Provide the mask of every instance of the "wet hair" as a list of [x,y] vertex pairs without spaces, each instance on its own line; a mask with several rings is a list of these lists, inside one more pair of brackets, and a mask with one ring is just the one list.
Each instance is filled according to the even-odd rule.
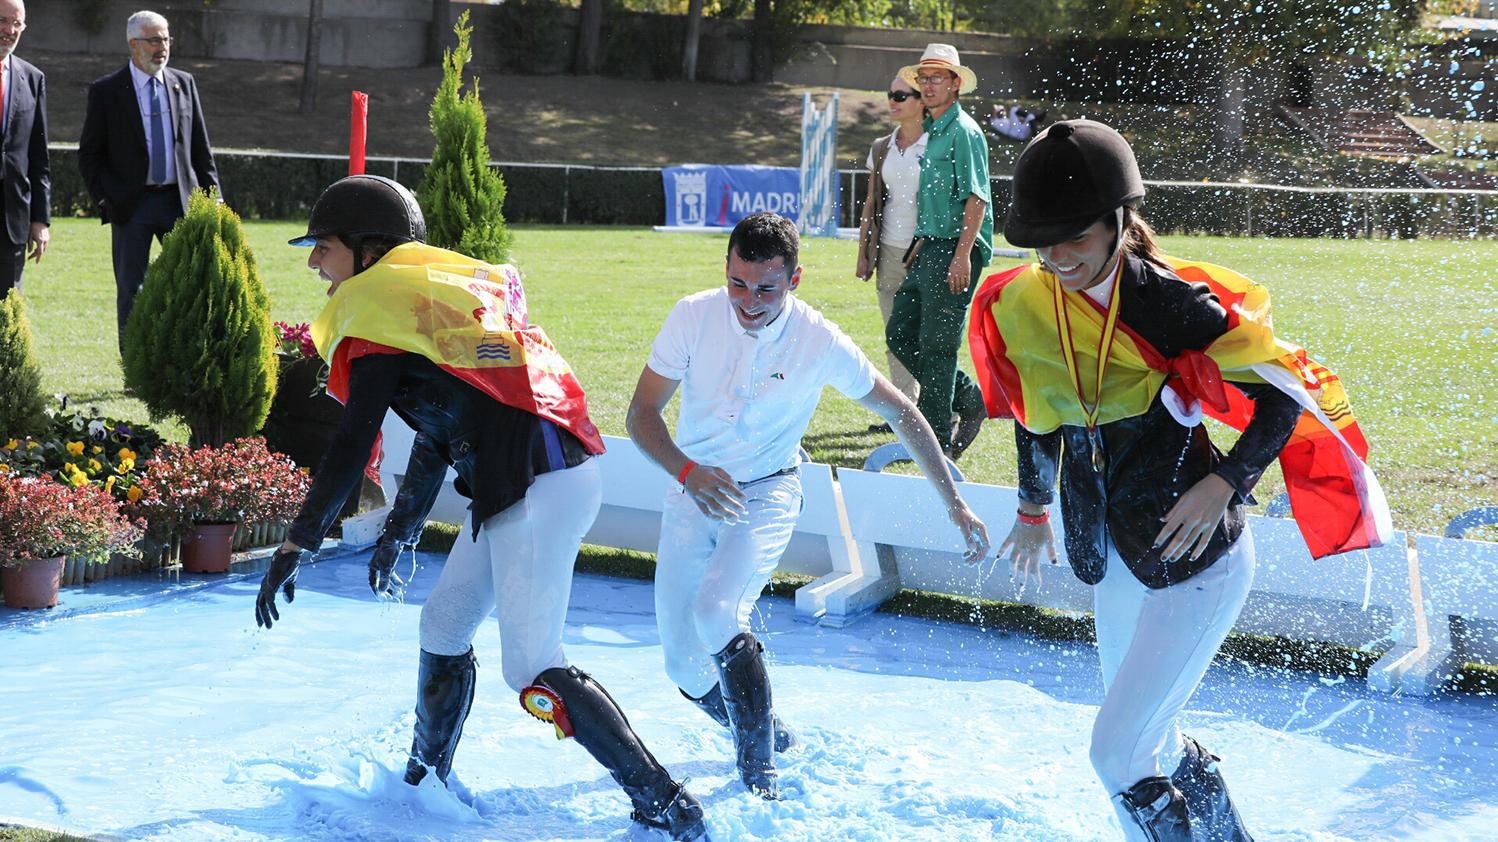
[[[1134,207],[1125,204],[1123,209],[1122,240],[1122,251],[1160,267],[1168,267],[1155,238],[1155,232]],[[1113,213],[1111,212],[1102,220],[1111,227],[1113,223]]]
[[735,227],[728,242],[728,255],[736,254],[743,260],[755,263],[768,261],[778,256],[783,258],[787,272],[792,272],[798,263],[799,249],[799,235],[795,223],[786,217],[770,212],[761,212],[745,217]]
[[357,238],[342,234],[336,234],[337,238],[341,243],[352,251],[354,256],[354,273],[357,274],[367,268],[364,264],[364,258],[368,257],[371,265],[377,262],[392,249],[406,241],[374,235],[361,238]]

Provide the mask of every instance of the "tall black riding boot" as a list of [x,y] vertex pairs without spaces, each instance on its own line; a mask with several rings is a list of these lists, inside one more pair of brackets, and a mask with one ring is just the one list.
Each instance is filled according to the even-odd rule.
[[1206,751],[1196,740],[1184,736],[1185,754],[1179,766],[1171,776],[1172,783],[1180,790],[1188,806],[1195,838],[1203,842],[1252,842],[1252,838],[1246,829],[1230,797],[1225,783],[1217,767],[1220,758]]
[[[684,697],[691,701],[713,719],[725,728],[732,728],[722,694],[720,685],[715,685],[708,693],[700,698],[692,697],[683,690],[679,690]],[[772,712],[772,722],[774,730],[774,752],[783,753],[799,744],[798,740],[778,716]]]
[[[528,712],[552,723],[560,737],[572,736],[607,770],[626,793],[634,805],[633,820],[645,826],[666,830],[675,840],[696,840],[706,838],[707,831],[700,802],[675,781],[651,754],[630,726],[624,714],[602,686],[576,667],[546,669],[536,678],[536,683],[522,692],[521,702]],[[546,698],[549,691],[555,698]]]
[[476,680],[476,660],[471,649],[460,656],[439,655],[422,650],[420,654],[415,734],[405,777],[406,784],[417,785],[431,768],[442,782],[446,782],[452,765],[454,753],[473,700]]
[[774,735],[771,690],[762,654],[763,647],[751,632],[743,632],[733,638],[725,648],[714,655],[719,671],[721,692],[732,728],[737,756],[737,768],[744,783],[750,791],[768,800],[777,799],[779,794],[778,778],[774,763]]
[[1141,780],[1125,791],[1114,795],[1112,799],[1128,842],[1193,842],[1192,826],[1185,800],[1180,791],[1165,776],[1153,776]]

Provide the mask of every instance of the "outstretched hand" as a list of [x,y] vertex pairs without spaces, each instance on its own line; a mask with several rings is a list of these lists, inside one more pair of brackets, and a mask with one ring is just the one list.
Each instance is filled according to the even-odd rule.
[[1027,584],[1030,576],[1034,575],[1037,588],[1044,582],[1040,562],[1042,555],[1053,564],[1059,562],[1051,523],[1048,519],[1040,524],[1028,524],[1017,521],[998,551],[998,557],[1001,561],[1007,557],[1011,559],[1011,579],[1019,578],[1021,589]]
[[381,540],[376,547],[369,561],[369,583],[373,592],[380,598],[398,599],[403,592],[405,583],[395,572],[395,566],[405,545],[398,542]]
[[258,626],[268,629],[272,627],[274,621],[280,621],[279,613],[275,604],[275,595],[278,590],[283,592],[288,604],[294,600],[295,584],[303,551],[301,548],[289,549],[284,546],[275,553],[265,576],[262,580],[256,603],[256,618]]
[[963,560],[970,564],[976,563],[986,557],[991,547],[985,524],[963,503],[949,509],[949,517],[961,532],[967,547],[963,554]]

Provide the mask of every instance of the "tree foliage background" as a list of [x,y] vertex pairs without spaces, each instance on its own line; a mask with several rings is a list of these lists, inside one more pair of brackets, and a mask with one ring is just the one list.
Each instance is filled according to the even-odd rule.
[[190,428],[192,446],[219,446],[231,439],[254,434],[265,422],[276,390],[278,373],[269,301],[237,214],[202,190],[194,191],[187,213],[164,239],[159,255],[148,268],[145,284],[137,297],[125,331],[122,361],[125,386],[145,404],[153,419],[176,415]]
[[13,288],[0,298],[0,441],[40,433],[46,421],[44,400],[41,390],[41,371],[34,347],[34,337],[25,310],[24,300],[19,290]]
[[506,262],[512,238],[502,213],[506,190],[500,173],[489,165],[490,153],[486,138],[486,116],[480,100],[477,79],[470,90],[463,91],[462,72],[472,57],[470,38],[472,30],[466,10],[454,28],[458,44],[444,54],[443,77],[430,109],[430,124],[435,140],[433,158],[416,193],[426,219],[429,243],[495,264]]

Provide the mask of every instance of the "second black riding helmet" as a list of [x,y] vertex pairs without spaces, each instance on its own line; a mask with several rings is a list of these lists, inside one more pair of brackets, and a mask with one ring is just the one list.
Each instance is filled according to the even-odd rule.
[[1011,202],[1004,224],[1004,238],[1012,245],[1024,248],[1049,247],[1075,237],[1104,215],[1122,206],[1136,204],[1146,193],[1133,151],[1120,133],[1103,123],[1081,119],[1056,122],[1030,141],[1015,164]]
[[404,186],[390,179],[372,175],[354,175],[339,180],[324,190],[311,211],[306,235],[288,241],[292,246],[313,246],[319,237],[342,236],[355,241],[376,237],[402,242],[425,242],[427,233],[423,214],[413,194]]

